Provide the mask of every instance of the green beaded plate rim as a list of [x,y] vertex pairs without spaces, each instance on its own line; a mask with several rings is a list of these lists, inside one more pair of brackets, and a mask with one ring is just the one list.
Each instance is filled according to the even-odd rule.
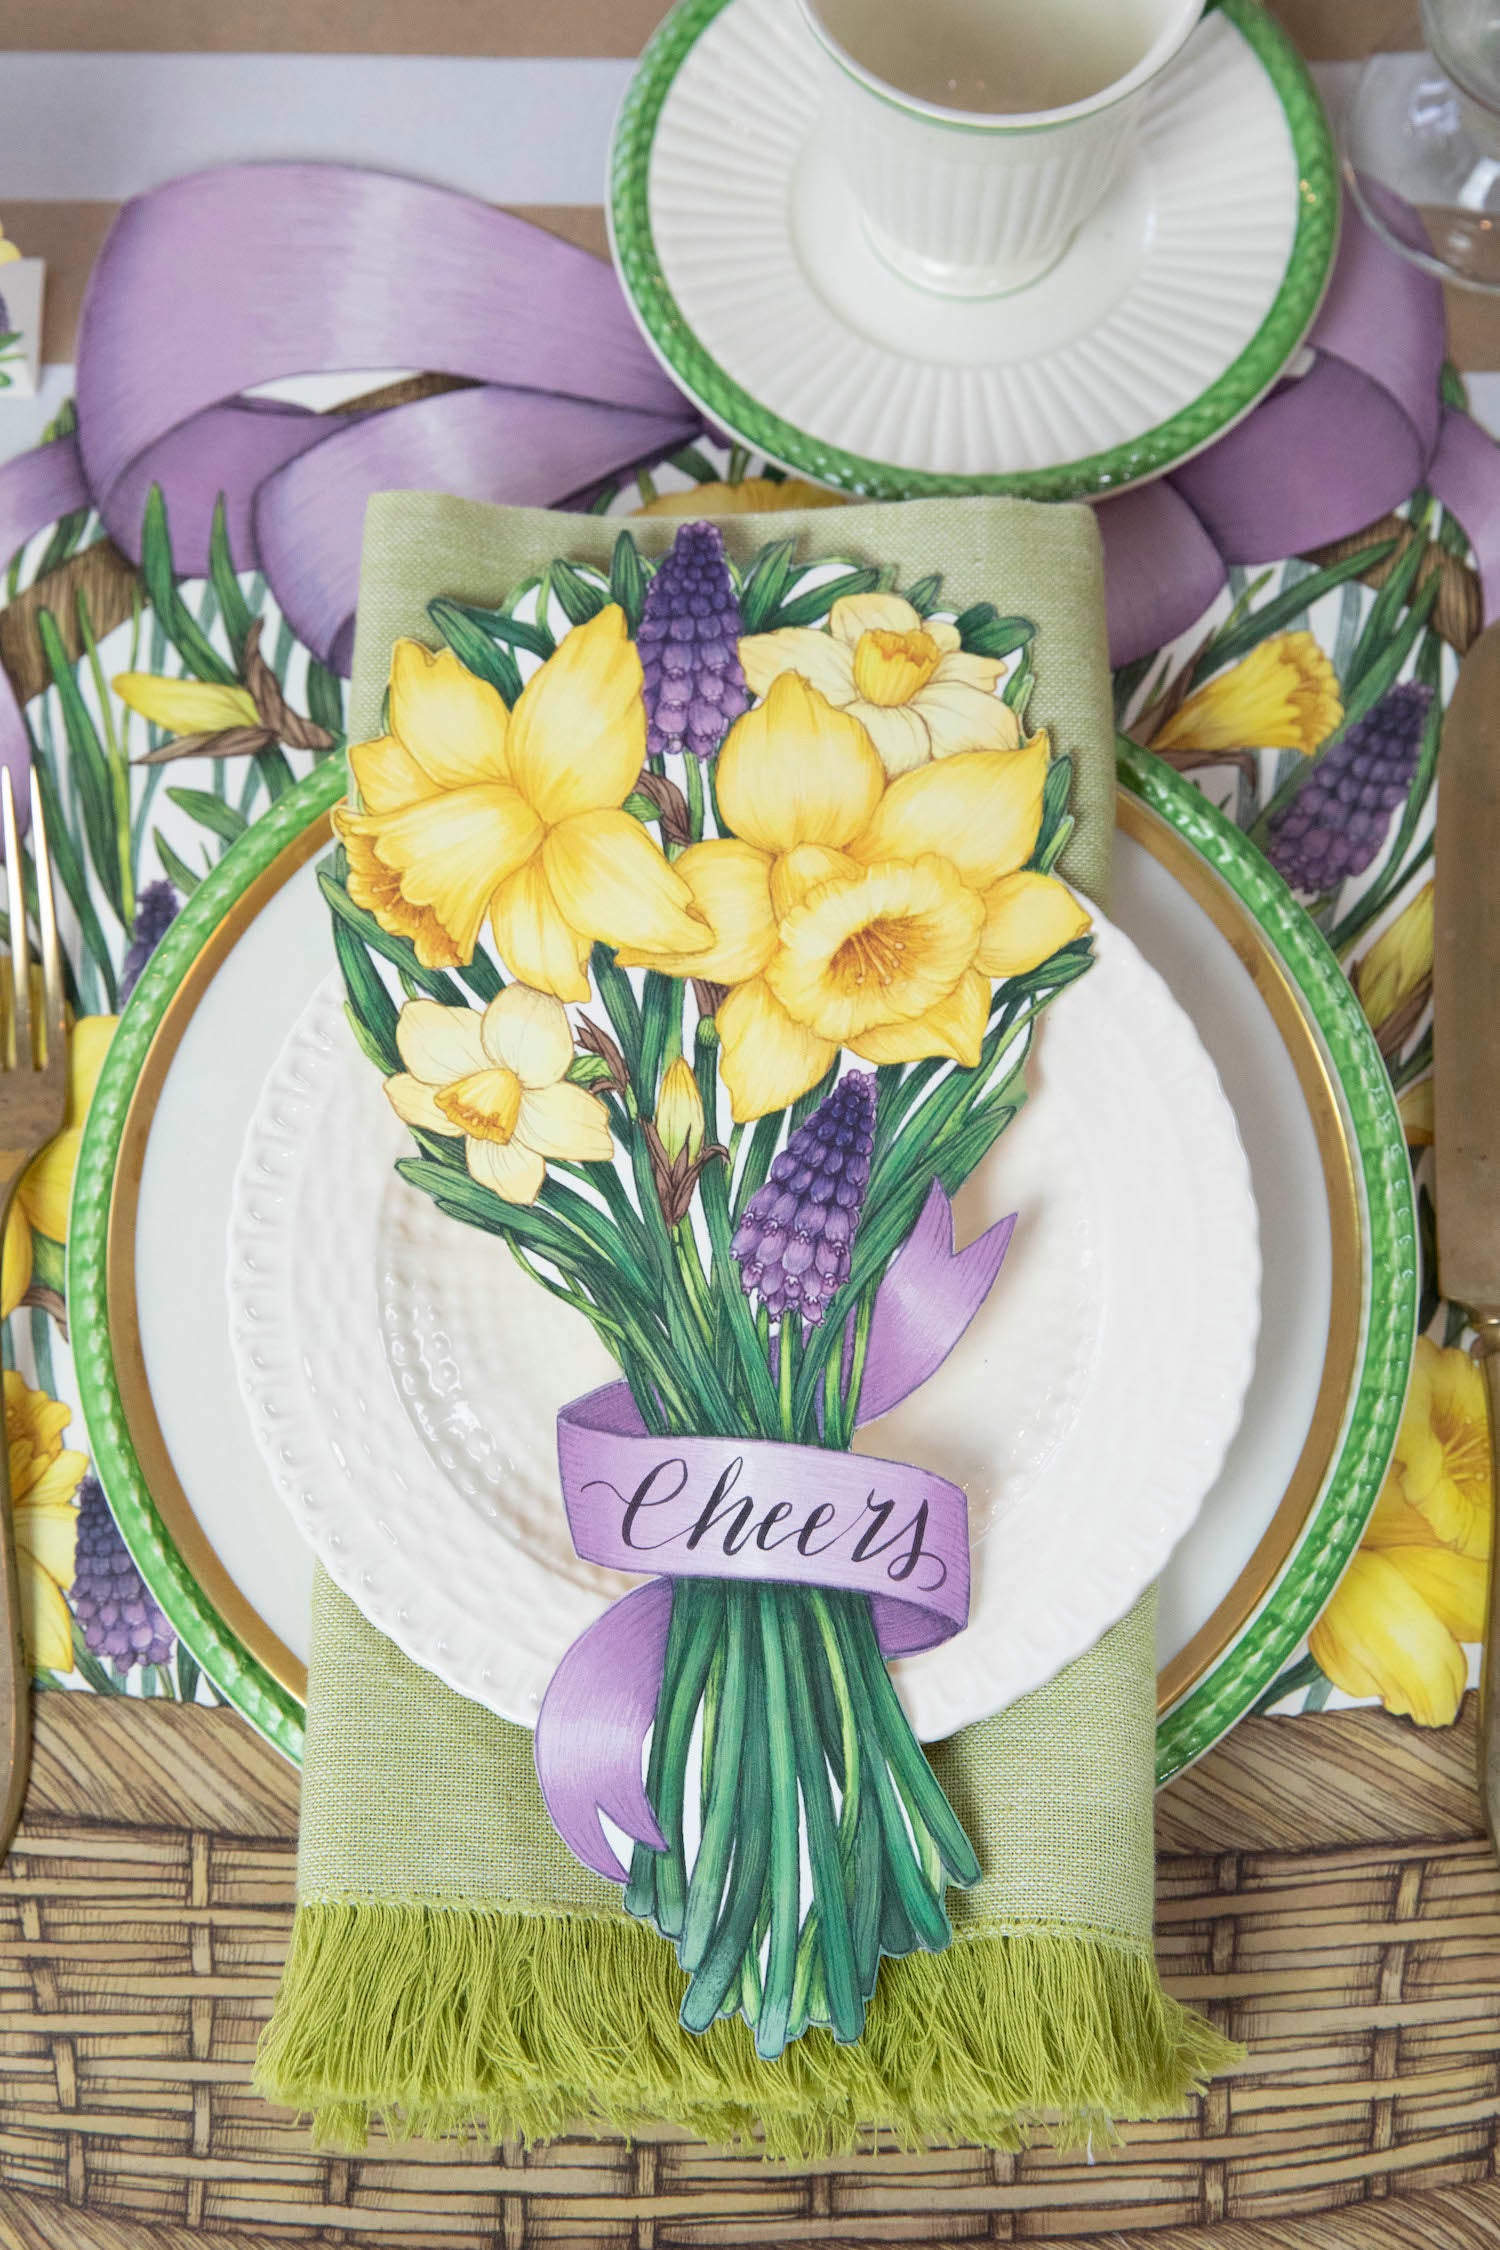
[[1298,168],[1298,219],[1287,267],[1275,300],[1243,351],[1196,400],[1126,444],[1039,470],[963,475],[905,468],[849,452],[779,417],[740,386],[701,343],[677,302],[657,254],[649,209],[649,174],[655,134],[668,92],[693,44],[732,0],[680,0],[644,51],[619,115],[611,156],[610,234],[614,258],[638,321],[666,368],[707,414],[779,464],[836,488],[874,499],[999,493],[1051,502],[1118,491],[1181,463],[1219,437],[1269,390],[1297,351],[1321,305],[1337,247],[1340,203],[1335,149],[1325,112],[1305,65],[1287,35],[1256,0],[1218,0],[1218,7],[1257,55],[1283,108]]
[[1321,933],[1261,852],[1196,789],[1163,762],[1124,739],[1118,747],[1119,779],[1191,844],[1248,909],[1274,948],[1319,1035],[1345,1112],[1363,1211],[1363,1319],[1359,1354],[1336,1457],[1293,1551],[1275,1583],[1220,1659],[1158,1723],[1157,1778],[1161,1784],[1204,1753],[1249,1711],[1288,1662],[1332,1595],[1373,1510],[1393,1449],[1408,1387],[1417,1331],[1419,1256],[1414,1190],[1404,1133],[1385,1065],[1352,988]]
[[[1363,1284],[1367,1313],[1358,1373],[1336,1461],[1301,1539],[1280,1578],[1228,1651],[1158,1725],[1158,1776],[1163,1782],[1211,1746],[1250,1709],[1294,1651],[1332,1592],[1371,1513],[1393,1446],[1411,1364],[1418,1287],[1416,1222],[1405,1142],[1383,1063],[1352,991],[1320,934],[1260,853],[1200,793],[1147,753],[1121,742],[1120,779],[1201,853],[1265,929],[1320,1035],[1343,1096],[1361,1180],[1367,1230]],[[222,1696],[292,1760],[301,1758],[305,1709],[227,1626],[194,1578],[153,1501],[127,1427],[108,1324],[106,1267],[110,1208],[130,1099],[157,1030],[203,946],[251,884],[344,793],[343,761],[330,759],[289,792],[234,846],[187,901],[152,958],[120,1020],[86,1122],[69,1233],[67,1295],[82,1408],[96,1465],[133,1559],[172,1625]]]
[[108,1321],[107,1264],[110,1211],[127,1113],[140,1071],[168,1007],[206,942],[245,891],[297,837],[346,793],[345,760],[335,756],[321,763],[248,830],[188,898],[156,949],[119,1021],[87,1116],[76,1174],[67,1248],[66,1299],[80,1400],[94,1463],[132,1558],[169,1622],[219,1693],[292,1761],[301,1761],[305,1713],[301,1700],[277,1680],[226,1623],[194,1577],[152,1498],[128,1430]]

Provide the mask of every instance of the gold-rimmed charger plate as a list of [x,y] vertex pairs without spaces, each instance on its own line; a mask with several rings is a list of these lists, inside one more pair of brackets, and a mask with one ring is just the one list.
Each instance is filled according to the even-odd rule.
[[[1378,1412],[1380,1383],[1409,1352],[1414,1310],[1398,1283],[1403,1220],[1387,1160],[1400,1123],[1377,1099],[1385,1077],[1356,1006],[1311,925],[1244,840],[1180,779],[1136,752],[1125,755],[1119,827],[1200,911],[1247,974],[1289,1062],[1315,1141],[1326,1211],[1331,1292],[1323,1362],[1293,1468],[1267,1500],[1251,1550],[1228,1586],[1164,1664],[1159,1681],[1161,1769],[1165,1775],[1202,1751],[1262,1693],[1327,1598],[1371,1508],[1395,1422]],[[300,1753],[306,1673],[300,1659],[236,1579],[212,1530],[200,1519],[162,1427],[147,1372],[137,1256],[143,1171],[161,1096],[197,1014],[232,954],[281,892],[329,842],[328,812],[341,784],[331,761],[282,799],[202,884],[158,950],[121,1023],[90,1114],[69,1255],[69,1294],[83,1402],[100,1474],[137,1562],[163,1609],[222,1694],[293,1757]],[[267,1486],[268,1532],[301,1553]],[[305,994],[286,998],[288,1024]]]

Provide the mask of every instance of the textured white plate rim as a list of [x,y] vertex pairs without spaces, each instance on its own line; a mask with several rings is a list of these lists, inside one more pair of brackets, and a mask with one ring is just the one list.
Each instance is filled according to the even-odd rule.
[[[398,1399],[383,1357],[375,1276],[379,1181],[389,1179],[389,1151],[356,1133],[347,1174],[356,1227],[362,1209],[370,1223],[368,1281],[353,1284],[357,1309],[317,1295],[317,1268],[297,1255],[296,1194],[320,1107],[337,1106],[337,1058],[351,1056],[336,1000],[325,986],[293,1028],[251,1122],[236,1180],[230,1227],[230,1326],[237,1371],[255,1437],[278,1492],[335,1581],[408,1654],[464,1693],[525,1723],[534,1715],[538,1660],[549,1667],[608,1599],[550,1575],[551,1639],[534,1657],[526,1695],[515,1693],[512,1651],[499,1652],[491,1601],[513,1587],[517,1556],[462,1502],[438,1505],[442,1536],[434,1537],[432,1468]],[[1190,1021],[1123,934],[1102,924],[1107,954],[1131,965],[1126,981],[1159,1036],[1150,1052],[1169,1057],[1173,1105],[1192,1125],[1173,1151],[1173,1163],[1215,1184],[1195,1212],[1204,1232],[1186,1265],[1163,1255],[1160,1298],[1174,1319],[1211,1288],[1215,1317],[1193,1319],[1171,1379],[1175,1482],[1168,1466],[1144,1479],[1153,1510],[1128,1557],[1103,1546],[1082,1566],[1071,1526],[1057,1527],[1059,1574],[1046,1620],[1052,1631],[1027,1652],[1011,1642],[995,1653],[983,1633],[983,1546],[977,1551],[975,1628],[956,1642],[897,1668],[903,1695],[924,1738],[939,1737],[1025,1693],[1087,1645],[1155,1578],[1213,1482],[1237,1424],[1255,1353],[1259,1271],[1255,1205],[1235,1120]],[[1123,1454],[1148,1459],[1153,1436],[1142,1386],[1126,1382],[1113,1404]],[[317,1356],[342,1321],[339,1339],[356,1350],[357,1380]],[[419,1489],[427,1511],[415,1546],[402,1535],[406,1512]],[[352,1481],[349,1462],[369,1445],[364,1473],[380,1492]],[[380,1104],[372,1072],[358,1059],[354,1078]],[[1112,1516],[1115,1535],[1132,1519],[1126,1508]]]

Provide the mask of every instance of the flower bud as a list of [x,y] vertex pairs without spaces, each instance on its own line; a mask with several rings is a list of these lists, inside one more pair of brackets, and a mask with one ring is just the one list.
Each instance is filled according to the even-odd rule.
[[690,1163],[696,1163],[703,1150],[705,1135],[705,1111],[695,1074],[685,1059],[679,1056],[673,1060],[664,1075],[655,1118],[657,1131],[668,1159],[674,1162],[685,1150]]

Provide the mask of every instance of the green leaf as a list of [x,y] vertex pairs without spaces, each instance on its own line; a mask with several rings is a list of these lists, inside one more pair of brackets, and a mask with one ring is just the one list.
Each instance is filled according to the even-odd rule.
[[122,857],[116,821],[116,799],[108,758],[80,689],[75,668],[64,647],[56,620],[50,610],[42,609],[37,616],[37,631],[54,681],[69,748],[69,771],[77,795],[89,852],[99,884],[122,926],[128,921],[122,877]]
[[710,459],[696,447],[686,446],[667,457],[670,464],[698,483],[720,482],[718,470]]
[[1057,828],[1067,816],[1073,779],[1073,758],[1065,753],[1053,758],[1048,767],[1044,784],[1041,821],[1034,858],[1038,863],[1043,859],[1053,841]]
[[1435,550],[1425,538],[1413,537],[1373,602],[1350,659],[1344,686],[1346,698],[1357,688],[1364,673],[1376,662],[1389,642],[1399,614],[1407,606],[1424,563],[1437,561]]
[[347,925],[336,920],[332,926],[335,953],[344,982],[350,1016],[359,1033],[361,1046],[383,1075],[392,1075],[402,1068],[396,1034],[399,1013],[394,1000],[377,973],[367,950]]
[[519,669],[509,651],[501,646],[459,605],[444,598],[429,602],[428,613],[447,644],[472,673],[494,686],[508,706],[513,706],[520,696],[522,685]]
[[163,870],[184,896],[190,895],[203,879],[186,864],[168,842],[159,828],[153,828],[153,838]]
[[237,659],[242,659],[246,636],[255,617],[245,600],[233,562],[228,539],[225,495],[221,492],[216,499],[211,526],[209,549],[209,575],[217,596],[222,617]]
[[1392,554],[1397,543],[1393,538],[1375,542],[1306,577],[1242,619],[1211,644],[1195,670],[1195,684],[1243,658],[1265,640],[1286,629],[1320,599]]
[[340,740],[344,737],[346,724],[342,686],[336,675],[317,659],[311,659],[308,666],[306,691],[309,715],[315,723]]
[[210,830],[228,845],[234,842],[246,831],[249,824],[243,815],[226,801],[208,792],[188,787],[169,787],[165,793],[170,800],[200,825]]
[[179,1639],[176,1646],[175,1664],[177,1700],[184,1703],[196,1702],[198,1684],[201,1676],[201,1669],[196,1659],[186,1645]]
[[992,603],[981,602],[962,612],[955,621],[963,649],[992,659],[1002,659],[1034,640],[1036,629],[1034,622],[1021,616],[1000,616]]
[[544,624],[519,618],[507,611],[483,609],[472,604],[451,604],[486,635],[537,656],[544,661],[554,653],[557,645],[550,631]]
[[288,758],[279,745],[270,745],[254,754],[255,764],[263,779],[268,799],[273,803],[294,785],[295,777]]
[[213,648],[178,592],[164,498],[159,486],[153,485],[148,495],[143,520],[140,567],[152,606],[162,629],[190,672],[200,680],[221,684],[237,684],[234,671]]
[[37,1283],[61,1296],[65,1294],[65,1247],[33,1229],[33,1278]]
[[588,579],[566,561],[558,560],[552,564],[550,574],[552,592],[573,627],[587,622],[606,606],[610,598],[609,590]]
[[49,757],[34,752],[33,761],[54,867],[79,923],[82,939],[105,987],[111,1013],[116,1006],[117,986],[111,955],[96,910],[81,857],[65,815]]
[[757,556],[742,586],[740,600],[742,627],[747,635],[763,630],[764,622],[780,602],[790,578],[795,542],[790,538],[767,545]]
[[873,590],[878,584],[881,574],[876,568],[860,567],[849,571],[841,577],[825,581],[779,605],[760,629],[771,630],[809,626],[827,616],[836,601]]
[[364,946],[410,976],[416,985],[431,997],[448,1006],[464,1005],[461,991],[445,973],[425,968],[418,960],[410,940],[386,932],[369,912],[357,905],[325,866],[318,869],[319,886],[337,921],[345,925]]
[[660,809],[650,797],[639,791],[632,790],[625,799],[621,809],[641,822],[650,823],[656,821],[660,816]]
[[610,598],[621,607],[625,615],[629,632],[634,635],[639,628],[648,584],[647,574],[634,538],[627,530],[619,535],[612,556],[610,576]]
[[932,573],[920,579],[910,588],[906,597],[912,606],[924,617],[930,614],[937,606],[942,586],[942,577],[940,573]]

